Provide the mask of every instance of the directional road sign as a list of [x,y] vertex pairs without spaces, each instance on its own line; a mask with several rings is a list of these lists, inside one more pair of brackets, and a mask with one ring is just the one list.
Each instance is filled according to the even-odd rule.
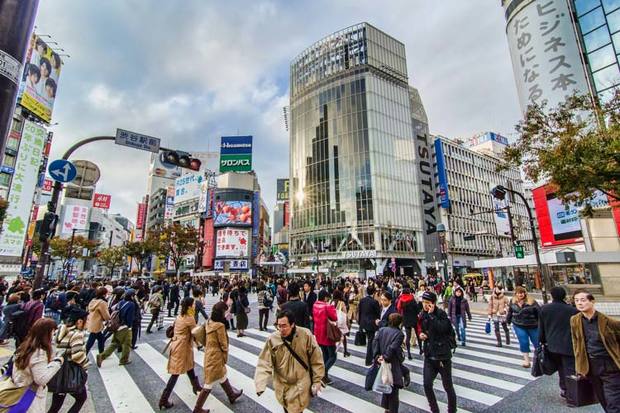
[[160,139],[158,138],[149,136],[126,130],[121,129],[117,129],[115,143],[121,145],[130,147],[136,149],[157,153],[159,152],[160,144]]
[[58,159],[50,163],[48,170],[50,175],[54,180],[62,182],[71,182],[76,177],[77,173],[77,169],[72,163],[67,160],[62,159]]

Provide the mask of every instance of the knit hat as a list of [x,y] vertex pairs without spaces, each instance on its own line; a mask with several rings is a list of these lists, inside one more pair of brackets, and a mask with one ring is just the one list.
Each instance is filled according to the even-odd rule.
[[437,299],[437,295],[433,292],[429,291],[425,291],[422,296],[422,300],[429,301],[433,303],[436,303]]

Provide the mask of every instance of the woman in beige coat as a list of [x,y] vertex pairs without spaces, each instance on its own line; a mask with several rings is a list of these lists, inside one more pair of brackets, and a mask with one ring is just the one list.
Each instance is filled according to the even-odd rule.
[[111,319],[108,306],[106,298],[108,291],[105,287],[99,287],[96,291],[95,299],[91,300],[88,306],[88,316],[86,324],[86,329],[89,333],[86,345],[86,353],[88,354],[94,344],[95,340],[97,341],[99,354],[103,353],[105,348],[105,336],[103,332],[105,326],[104,323]]
[[506,321],[508,303],[508,299],[505,297],[503,287],[499,285],[494,288],[494,289],[489,300],[488,312],[489,320],[492,320],[494,324],[494,328],[497,342],[497,347],[502,347],[502,340],[500,330],[500,324],[501,324],[506,336],[506,344],[510,346],[510,333]]
[[191,331],[197,325],[193,315],[189,313],[189,309],[193,307],[194,301],[193,297],[185,297],[181,303],[181,313],[175,320],[173,325],[174,333],[169,346],[169,356],[167,368],[168,372],[171,376],[168,381],[159,401],[159,410],[171,408],[174,404],[168,401],[180,374],[187,374],[191,381],[194,393],[197,394],[201,389],[199,381],[194,372],[194,364],[193,343]]
[[243,391],[235,389],[230,383],[227,377],[226,363],[228,358],[229,344],[228,338],[225,327],[225,313],[228,307],[222,300],[213,306],[210,319],[205,325],[206,333],[204,363],[204,385],[198,397],[193,413],[209,413],[209,409],[202,409],[213,387],[216,383],[220,383],[228,398],[231,405],[242,395]]

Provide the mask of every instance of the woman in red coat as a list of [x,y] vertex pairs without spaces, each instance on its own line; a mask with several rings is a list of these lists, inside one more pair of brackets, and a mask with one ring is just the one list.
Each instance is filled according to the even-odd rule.
[[325,369],[325,375],[323,379],[325,385],[333,383],[328,376],[329,368],[335,364],[337,358],[336,347],[336,343],[329,339],[327,332],[327,324],[330,322],[337,322],[337,316],[336,308],[328,303],[331,297],[328,291],[322,289],[319,293],[317,301],[313,307],[314,332],[317,342],[322,350]]

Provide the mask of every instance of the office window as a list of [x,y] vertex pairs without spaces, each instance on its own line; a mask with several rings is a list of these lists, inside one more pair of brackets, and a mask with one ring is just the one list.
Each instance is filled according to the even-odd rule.
[[584,38],[585,47],[587,52],[591,52],[603,46],[607,45],[610,41],[609,32],[607,27],[601,27],[586,35]]
[[589,33],[591,31],[605,24],[605,17],[602,9],[603,8],[599,7],[586,14],[579,18],[579,23],[583,34]]

